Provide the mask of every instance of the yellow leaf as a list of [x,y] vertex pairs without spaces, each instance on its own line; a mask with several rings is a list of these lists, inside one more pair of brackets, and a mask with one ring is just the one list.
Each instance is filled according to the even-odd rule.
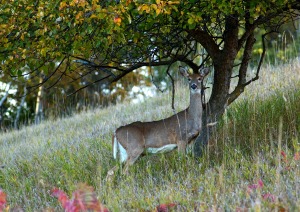
[[89,17],[92,19],[96,18],[95,19],[98,17],[94,14],[93,14]]
[[175,4],[180,4],[180,1],[168,1],[167,3],[170,5]]
[[77,4],[73,1],[72,2],[71,1],[69,5],[72,7],[73,7]]
[[66,2],[61,2],[60,5],[59,10],[62,10],[68,6]]
[[78,20],[82,17],[83,13],[81,10],[80,13],[79,11],[75,17],[76,20]]
[[111,36],[109,36],[107,37],[108,41],[108,45],[111,45],[112,44],[112,40]]
[[45,57],[47,52],[46,48],[42,48],[40,52],[43,57]]
[[146,11],[146,13],[149,13],[150,11],[150,6],[149,6],[145,4],[142,5],[138,7],[138,11],[142,11],[140,12]]
[[261,10],[260,6],[257,6],[256,8],[256,12],[260,12]]
[[4,37],[3,39],[2,37],[2,42],[5,43],[9,42],[8,41],[8,39]]
[[190,25],[194,23],[194,20],[191,16],[188,20],[188,24]]
[[155,4],[151,4],[151,6],[155,11],[157,9],[157,5]]
[[127,16],[127,18],[130,25],[132,21],[132,20],[130,15]]
[[7,24],[0,24],[0,29],[2,30],[3,28],[3,30],[7,28],[8,27]]
[[156,13],[158,16],[161,12],[161,9],[159,8],[157,10],[156,8]]

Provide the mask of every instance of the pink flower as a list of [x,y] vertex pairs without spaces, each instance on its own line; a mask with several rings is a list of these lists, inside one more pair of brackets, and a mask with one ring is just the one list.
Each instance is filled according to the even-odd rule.
[[66,204],[70,201],[68,197],[65,192],[57,188],[54,188],[51,193],[52,195],[53,196],[57,198],[58,198],[58,200],[62,205],[63,208],[66,208]]
[[62,205],[66,212],[75,212],[91,210],[97,212],[109,212],[109,210],[102,205],[97,199],[96,195],[92,187],[88,186],[84,184],[80,184],[78,189],[74,193],[73,191],[72,199],[69,199],[65,192],[56,188],[52,190],[52,194],[53,196],[58,198],[58,200]]
[[258,187],[261,188],[264,186],[263,182],[260,178],[258,181]]
[[160,204],[160,205],[156,207],[156,212],[169,212],[171,208],[175,207],[177,204],[175,203],[170,203],[166,204]]
[[270,193],[264,193],[266,194],[262,194],[262,198],[265,200],[269,200],[273,202],[275,202],[276,196]]
[[263,186],[264,185],[262,180],[260,179],[259,179],[257,184],[253,184],[248,186],[248,189],[253,190],[253,189],[262,188]]
[[2,212],[5,207],[6,201],[6,195],[0,188],[0,212]]

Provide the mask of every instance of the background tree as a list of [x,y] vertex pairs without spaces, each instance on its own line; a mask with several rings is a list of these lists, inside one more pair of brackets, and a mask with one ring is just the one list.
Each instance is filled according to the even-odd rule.
[[[6,2],[2,0],[0,8],[1,14],[0,36],[1,68],[5,73],[13,77],[30,75],[32,80],[43,72],[45,76],[41,83],[50,89],[60,83],[64,77],[70,85],[87,76],[92,75],[78,90],[96,83],[111,83],[116,82],[128,74],[141,67],[147,66],[151,67],[162,66],[168,67],[177,62],[183,62],[195,72],[203,65],[212,66],[212,77],[211,94],[204,106],[205,110],[203,121],[204,127],[209,122],[219,120],[228,105],[232,103],[244,90],[247,85],[259,78],[259,72],[265,52],[265,46],[264,37],[270,32],[278,31],[281,25],[299,16],[300,3],[296,0],[279,0],[275,1],[241,0],[231,1],[223,0],[203,1],[205,0],[173,1],[150,0],[146,1],[109,1],[87,0],[41,1],[27,0]],[[266,32],[262,36],[262,51],[256,74],[249,77],[248,68],[256,39],[255,34],[257,29],[262,29]],[[197,140],[195,146],[196,155],[201,154],[202,146],[206,144],[211,129],[204,128]],[[238,78],[236,86],[231,83],[234,75]],[[95,76],[95,72],[101,73]]]

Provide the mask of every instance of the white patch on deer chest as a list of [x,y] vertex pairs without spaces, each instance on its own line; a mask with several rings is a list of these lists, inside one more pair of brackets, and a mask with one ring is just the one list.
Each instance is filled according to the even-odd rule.
[[175,149],[178,146],[175,144],[170,144],[157,148],[148,148],[146,149],[147,153],[155,154],[169,152]]

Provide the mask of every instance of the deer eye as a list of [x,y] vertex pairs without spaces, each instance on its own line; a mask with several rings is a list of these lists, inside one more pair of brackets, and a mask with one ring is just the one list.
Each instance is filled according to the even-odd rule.
[[200,82],[201,80],[201,78],[196,79]]
[[188,78],[189,83],[191,80],[191,78]]

